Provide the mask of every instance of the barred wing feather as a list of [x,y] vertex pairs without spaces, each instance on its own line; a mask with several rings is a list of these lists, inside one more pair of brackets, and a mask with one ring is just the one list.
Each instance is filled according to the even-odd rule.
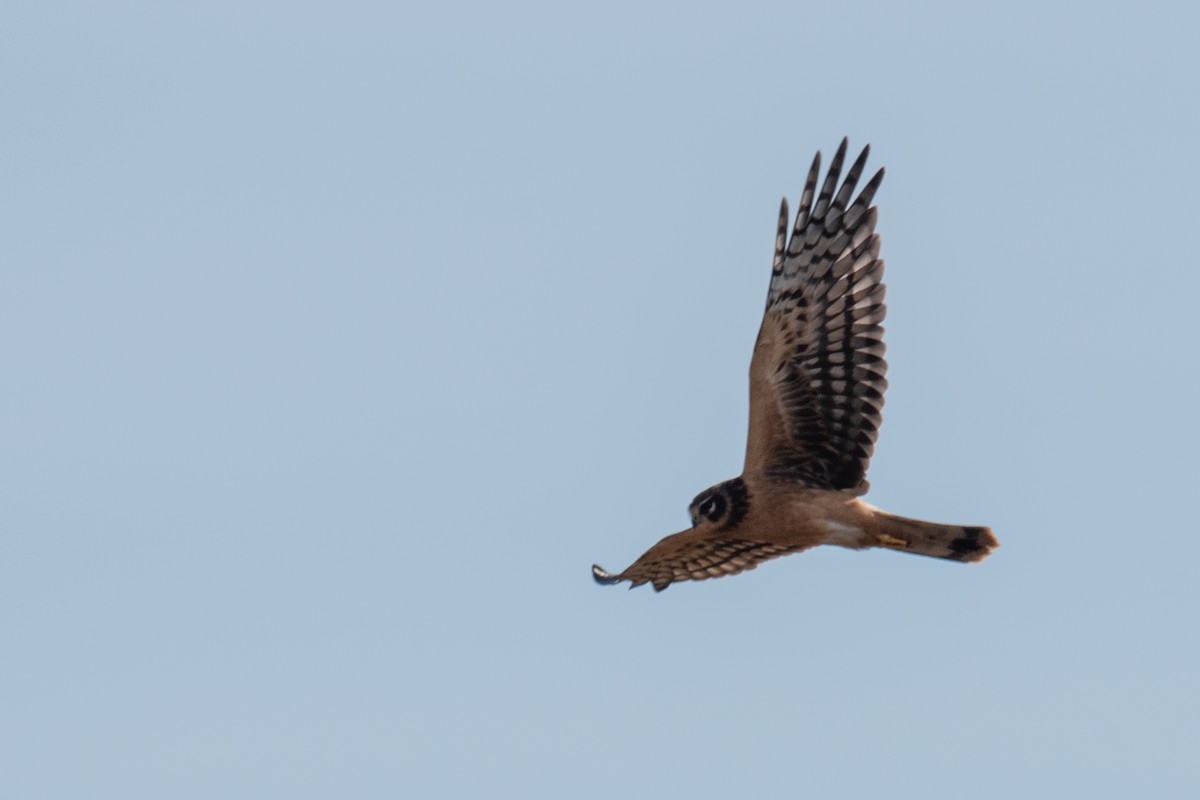
[[782,204],[771,279],[764,316],[751,365],[751,415],[745,470],[792,480],[814,488],[837,489],[860,495],[868,489],[865,477],[880,425],[886,379],[882,322],[886,312],[879,236],[875,231],[878,210],[870,204],[885,172],[881,168],[850,203],[870,150],[865,147],[838,187],[848,142],[842,141],[819,193],[820,153],[813,160],[790,239],[787,235],[787,202]]

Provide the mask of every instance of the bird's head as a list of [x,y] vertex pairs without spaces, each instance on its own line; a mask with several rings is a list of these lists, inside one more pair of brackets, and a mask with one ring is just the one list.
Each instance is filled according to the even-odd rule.
[[694,498],[689,507],[689,512],[693,528],[705,522],[723,528],[730,528],[740,522],[747,512],[749,503],[749,494],[744,483],[740,477],[716,485],[702,492]]

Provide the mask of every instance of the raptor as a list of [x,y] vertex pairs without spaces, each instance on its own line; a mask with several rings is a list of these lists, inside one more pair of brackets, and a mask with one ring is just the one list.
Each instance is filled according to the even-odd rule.
[[615,575],[593,565],[593,577],[601,585],[630,581],[631,588],[649,582],[659,592],[675,582],[720,577],[753,569],[761,562],[826,544],[856,549],[883,548],[961,562],[978,562],[999,545],[990,528],[941,524],[900,517],[878,510],[859,499],[868,489],[866,474],[878,433],[887,382],[882,325],[886,312],[877,207],[870,205],[885,173],[880,168],[851,202],[870,151],[866,146],[841,180],[848,142],[843,138],[818,193],[822,155],[815,155],[789,238],[787,199],[781,205],[765,312],[750,365],[750,414],[747,450],[742,474],[699,493],[689,506],[692,528],[663,538],[625,570]]

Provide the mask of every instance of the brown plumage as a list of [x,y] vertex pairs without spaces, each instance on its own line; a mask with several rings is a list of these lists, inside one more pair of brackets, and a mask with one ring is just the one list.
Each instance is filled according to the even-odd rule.
[[736,574],[771,559],[827,543],[857,549],[881,547],[957,561],[971,562],[983,560],[998,544],[989,528],[946,525],[903,518],[882,512],[857,499],[868,487],[865,477],[880,425],[886,379],[882,322],[886,312],[876,208],[870,204],[885,172],[881,168],[850,203],[870,150],[866,147],[838,186],[848,141],[842,140],[818,195],[820,152],[814,157],[789,240],[787,200],[782,203],[767,303],[750,368],[750,425],[743,475],[704,491],[691,502],[692,529],[662,539],[626,570],[615,575],[593,565],[594,580],[605,585],[627,580],[634,586],[649,582],[659,592],[674,582]]

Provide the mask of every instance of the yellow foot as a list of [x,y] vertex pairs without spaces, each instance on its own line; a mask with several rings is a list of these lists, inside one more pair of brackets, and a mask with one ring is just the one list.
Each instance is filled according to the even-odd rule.
[[909,546],[909,542],[886,534],[879,534],[877,537],[880,545],[886,547],[898,549],[907,549]]

